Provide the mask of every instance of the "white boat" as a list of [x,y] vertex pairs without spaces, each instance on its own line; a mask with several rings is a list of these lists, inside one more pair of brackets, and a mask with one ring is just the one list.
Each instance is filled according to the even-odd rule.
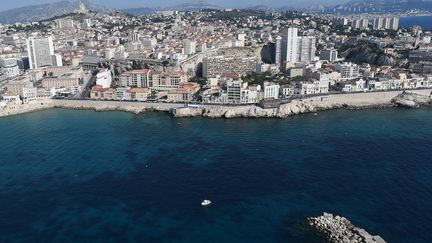
[[200,204],[203,206],[207,206],[211,204],[211,201],[209,200],[205,200]]

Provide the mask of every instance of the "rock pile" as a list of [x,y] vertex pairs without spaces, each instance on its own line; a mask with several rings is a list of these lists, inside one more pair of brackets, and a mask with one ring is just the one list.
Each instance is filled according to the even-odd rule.
[[430,96],[409,92],[404,92],[392,99],[392,103],[398,106],[403,107],[413,108],[417,108],[422,105],[431,104],[432,100]]
[[324,234],[329,242],[340,243],[387,243],[384,239],[379,236],[373,236],[371,235],[363,229],[356,227],[347,219],[343,217],[338,216],[334,216],[328,213],[325,213],[321,216],[308,218],[309,225],[313,227],[320,232]]

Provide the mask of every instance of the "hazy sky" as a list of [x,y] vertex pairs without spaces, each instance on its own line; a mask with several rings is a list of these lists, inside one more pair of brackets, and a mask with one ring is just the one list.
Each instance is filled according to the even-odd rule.
[[[324,4],[335,3],[345,1],[343,0],[209,0],[209,2],[223,7],[243,7],[255,5],[267,5],[273,7],[284,6],[288,6],[294,3],[297,5],[299,4],[303,4],[320,3]],[[148,6],[153,7],[162,7],[171,6],[176,4],[188,2],[192,2],[194,0],[96,0],[100,3],[102,3],[110,7],[120,9],[124,8],[137,7],[144,7]],[[1,0],[0,11],[23,6],[60,1],[61,0]]]

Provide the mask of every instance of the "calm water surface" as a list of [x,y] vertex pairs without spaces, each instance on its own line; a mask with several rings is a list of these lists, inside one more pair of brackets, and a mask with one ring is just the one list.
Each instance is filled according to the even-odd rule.
[[[51,110],[0,119],[0,242],[323,242],[304,225],[305,217],[318,215],[325,211],[346,216],[357,225],[382,236],[389,242],[430,242],[432,232],[432,108],[414,110],[402,109],[321,112],[318,116],[303,115],[285,119],[175,119],[165,114],[149,113],[139,115],[117,112],[102,112],[62,110]],[[208,209],[199,206],[202,199],[210,199],[213,203]]]
[[432,30],[432,16],[410,16],[408,17],[401,17],[400,20],[400,26],[403,27],[410,27],[416,25],[418,25],[422,27],[422,29],[427,30]]

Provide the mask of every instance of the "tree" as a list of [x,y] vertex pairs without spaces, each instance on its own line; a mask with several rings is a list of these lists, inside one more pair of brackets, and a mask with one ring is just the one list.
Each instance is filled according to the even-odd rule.
[[189,82],[191,82],[198,83],[201,87],[206,85],[208,81],[208,79],[204,77],[200,78],[201,77],[194,77],[190,79]]
[[150,95],[149,95],[148,99],[153,100],[157,98],[157,92],[153,90],[152,90]]
[[164,60],[162,63],[162,64],[164,71],[166,71],[166,67],[169,65],[169,61],[168,60]]

